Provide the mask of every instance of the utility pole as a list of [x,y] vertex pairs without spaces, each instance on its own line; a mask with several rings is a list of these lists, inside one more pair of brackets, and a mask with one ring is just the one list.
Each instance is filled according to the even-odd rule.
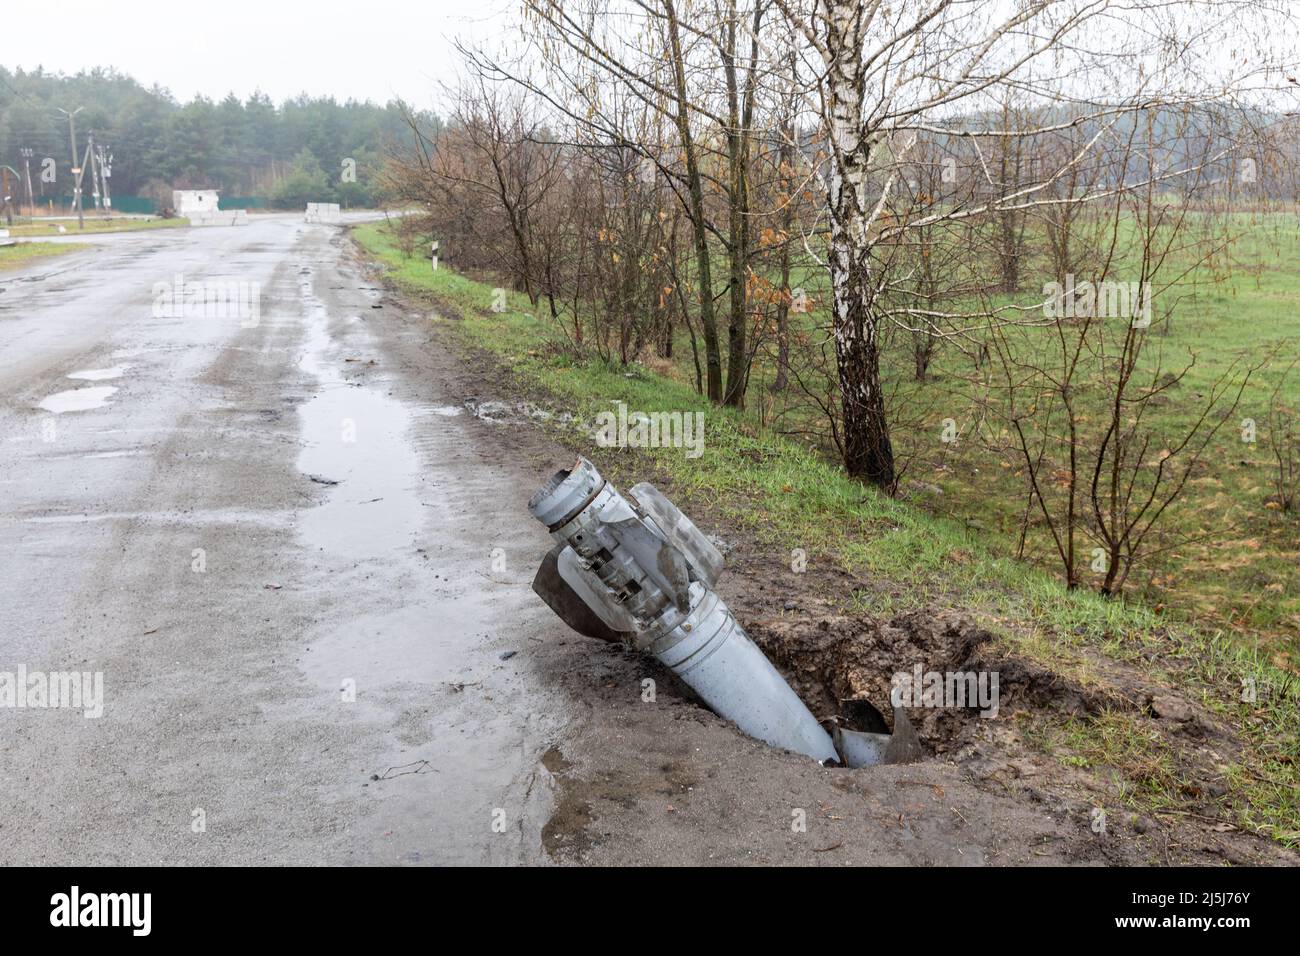
[[98,167],[100,172],[102,183],[103,204],[106,211],[111,215],[111,201],[108,180],[111,176],[111,165],[113,157],[111,151],[106,151],[107,147],[101,146],[98,149]]
[[72,173],[75,179],[73,199],[78,218],[79,228],[84,229],[84,216],[82,211],[81,192],[82,167],[78,166],[78,156],[75,132],[74,117],[84,107],[79,107],[71,112],[58,108],[60,113],[64,113],[68,118],[71,154],[72,160]]
[[30,160],[33,155],[33,149],[24,147],[20,152],[24,161],[26,186],[28,201],[28,216],[33,217],[35,213],[34,210],[34,199],[30,174]]
[[0,166],[0,205],[3,209],[7,226],[13,226],[13,193],[16,189],[19,177],[16,170],[8,166]]
[[92,130],[88,135],[87,155],[92,181],[92,190],[94,210],[99,211],[101,207],[100,180],[98,166],[98,155],[95,148]]
[[91,160],[91,144],[88,139],[88,144],[83,153],[81,163],[77,171],[75,186],[76,188],[76,196],[80,226],[84,229],[84,219],[82,215],[84,193],[82,188],[82,184],[86,170]]

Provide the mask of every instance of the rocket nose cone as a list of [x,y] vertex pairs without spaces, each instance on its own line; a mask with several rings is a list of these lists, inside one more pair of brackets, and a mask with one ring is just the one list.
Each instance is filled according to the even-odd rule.
[[604,480],[591,462],[580,455],[571,469],[557,471],[546,484],[530,499],[528,507],[534,517],[549,528],[554,528],[571,519],[591,500],[604,484]]

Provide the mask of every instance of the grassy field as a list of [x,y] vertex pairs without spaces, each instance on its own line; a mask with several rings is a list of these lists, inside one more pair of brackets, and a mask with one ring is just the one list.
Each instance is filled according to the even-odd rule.
[[[588,422],[618,400],[635,409],[701,410],[706,416],[707,440],[702,457],[688,460],[677,449],[642,449],[681,486],[704,494],[755,540],[783,551],[804,548],[810,561],[836,564],[868,583],[839,597],[843,610],[884,615],[929,604],[964,608],[1018,652],[1066,672],[1075,666],[1082,646],[1120,660],[1137,661],[1157,680],[1165,681],[1241,728],[1253,747],[1234,780],[1249,807],[1244,824],[1300,844],[1300,796],[1296,796],[1295,761],[1300,758],[1300,700],[1293,673],[1281,665],[1273,642],[1161,613],[1143,601],[1111,600],[1085,590],[1067,591],[1055,575],[1029,561],[1016,561],[1000,539],[971,524],[955,505],[943,513],[887,497],[846,478],[834,462],[804,444],[755,425],[754,413],[714,408],[676,373],[666,378],[634,365],[630,370],[593,361],[579,362],[564,350],[547,347],[554,339],[547,320],[534,316],[525,297],[509,293],[506,312],[492,312],[493,288],[444,268],[434,273],[422,258],[405,259],[383,224],[358,227],[352,233],[361,246],[387,267],[389,278],[417,300],[462,317],[456,328],[468,343],[491,352],[523,379],[553,393],[564,406]],[[1069,723],[1043,736],[1043,750],[1068,759],[1125,768],[1133,742],[1119,733],[1087,734]],[[1242,681],[1267,689],[1254,704],[1241,701]],[[1136,807],[1163,799],[1140,786],[1132,796]]]
[[[1164,372],[1178,372],[1195,359],[1183,381],[1153,407],[1152,428],[1170,444],[1190,428],[1214,382],[1234,360],[1246,367],[1273,353],[1271,363],[1253,373],[1238,408],[1205,451],[1205,461],[1195,468],[1182,498],[1167,512],[1161,527],[1173,549],[1140,567],[1127,592],[1151,606],[1162,606],[1180,619],[1241,636],[1274,654],[1278,662],[1295,669],[1300,654],[1300,515],[1284,514],[1268,501],[1276,466],[1265,425],[1270,398],[1280,383],[1282,400],[1296,413],[1300,408],[1300,368],[1282,384],[1283,369],[1300,351],[1300,218],[1286,215],[1250,219],[1235,216],[1230,229],[1240,236],[1225,257],[1236,264],[1231,271],[1202,266],[1191,270],[1165,297],[1180,297],[1167,326],[1157,317],[1144,350],[1144,366],[1151,369],[1158,357]],[[898,353],[888,364],[897,407],[925,410],[896,434],[900,452],[909,460],[909,475],[942,493],[922,496],[923,506],[977,522],[995,548],[1014,553],[1025,506],[1024,466],[1010,440],[987,428],[982,440],[940,443],[943,418],[953,418],[962,430],[978,418],[982,392],[968,358],[951,349],[941,349],[926,383],[913,382],[907,357]],[[1033,523],[1027,541],[1026,559],[1057,572],[1060,566],[1040,522]],[[1100,420],[1111,393],[1101,386],[1084,395],[1087,414]],[[1256,441],[1243,441],[1242,422],[1256,422]],[[1028,282],[1021,303],[1042,297]],[[1024,335],[1021,347],[1034,348],[1033,335]]]
[[18,268],[38,259],[54,257],[89,248],[88,245],[75,243],[17,243],[9,246],[0,246],[0,271]]
[[67,234],[110,233],[180,227],[190,225],[186,218],[154,219],[98,218],[87,215],[85,219],[85,228],[79,228],[75,220],[44,221],[40,220],[16,224],[8,229],[13,238],[36,237],[60,235],[59,226],[63,226]]

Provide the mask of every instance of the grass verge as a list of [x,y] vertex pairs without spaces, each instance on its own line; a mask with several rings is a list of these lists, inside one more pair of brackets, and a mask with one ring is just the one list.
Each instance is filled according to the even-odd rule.
[[[100,219],[86,218],[85,228],[79,228],[73,220],[62,220],[57,222],[39,220],[16,224],[9,228],[10,234],[14,238],[33,237],[41,237],[65,234],[90,234],[111,233],[181,227],[189,225],[189,220],[184,218],[162,219]],[[59,226],[63,226],[66,233],[59,233]]]
[[9,246],[0,246],[0,271],[19,268],[35,260],[62,255],[86,249],[89,245],[74,243],[17,243]]

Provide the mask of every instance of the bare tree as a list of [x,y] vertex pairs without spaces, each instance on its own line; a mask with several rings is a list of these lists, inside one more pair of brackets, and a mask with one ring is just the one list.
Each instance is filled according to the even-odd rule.
[[1201,156],[1187,158],[1196,172],[1180,180],[1183,189],[1159,191],[1148,170],[1152,158],[1174,143],[1185,143],[1196,113],[1178,119],[1162,108],[1141,114],[1105,160],[1115,176],[1135,172],[1147,181],[1144,189],[1114,192],[1110,203],[1058,222],[1057,240],[1065,247],[1073,242],[1072,230],[1085,225],[1093,236],[1106,236],[1088,273],[1045,284],[1043,309],[1049,323],[998,324],[990,337],[1002,376],[999,415],[1007,422],[1021,463],[1031,508],[1039,513],[1069,588],[1082,586],[1088,567],[1098,575],[1098,591],[1119,595],[1135,566],[1182,543],[1178,537],[1162,535],[1163,526],[1216,436],[1232,417],[1256,367],[1233,362],[1219,372],[1203,393],[1189,400],[1198,403],[1189,425],[1177,431],[1155,413],[1184,385],[1197,357],[1175,371],[1167,370],[1161,348],[1151,335],[1188,294],[1187,275],[1222,252],[1225,232],[1220,223],[1192,215],[1199,198],[1215,186],[1209,178],[1217,146],[1203,140]]
[[1300,362],[1300,357],[1296,357],[1280,374],[1269,400],[1266,425],[1269,447],[1275,462],[1273,474],[1274,495],[1270,496],[1269,503],[1286,514],[1300,510],[1300,410],[1284,396],[1283,391]]

